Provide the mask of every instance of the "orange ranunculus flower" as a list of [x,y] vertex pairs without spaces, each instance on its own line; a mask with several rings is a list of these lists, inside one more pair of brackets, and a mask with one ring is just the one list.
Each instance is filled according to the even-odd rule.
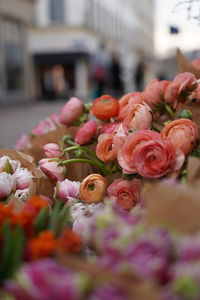
[[90,110],[93,115],[97,118],[103,120],[109,120],[109,119],[117,116],[119,111],[119,104],[118,100],[109,95],[103,95],[95,100]]
[[111,134],[101,134],[98,139],[98,143],[96,147],[96,154],[98,158],[104,162],[108,162],[116,159],[117,158],[117,154],[119,150],[122,146],[125,140],[125,137],[120,136]]
[[72,253],[76,253],[80,252],[82,245],[81,239],[78,234],[73,231],[71,231],[73,230],[68,228],[66,229],[65,229],[58,241],[58,249],[59,249],[65,252]]
[[118,118],[119,120],[123,121],[125,117],[126,117],[129,110],[132,105],[138,104],[142,104],[145,100],[144,94],[141,92],[133,92],[126,94],[120,98],[119,102],[120,108]]
[[82,201],[88,204],[92,203],[96,203],[101,202],[104,198],[106,194],[108,184],[106,179],[102,176],[98,174],[92,174],[88,176],[81,182],[79,194]]
[[143,104],[138,104],[131,106],[127,115],[122,124],[123,124],[123,128],[126,134],[129,130],[133,129],[137,129],[141,130],[146,129],[150,129],[153,119],[151,108],[145,103]]
[[47,230],[42,232],[41,232],[38,237],[34,238],[31,239],[28,243],[28,249],[30,254],[30,258],[33,260],[44,258],[52,255],[57,245],[57,241],[55,236],[53,232],[49,230]]
[[196,123],[188,119],[183,118],[172,121],[167,125],[166,125],[161,132],[161,137],[164,139],[169,139],[172,143],[174,145],[175,149],[178,149],[182,150],[185,155],[189,154],[194,148],[196,144],[198,137],[198,129]]
[[6,205],[2,203],[0,203],[0,226],[2,226],[5,221],[8,220],[9,220],[11,224],[15,224],[16,222],[16,214],[14,213],[13,206],[9,205]]

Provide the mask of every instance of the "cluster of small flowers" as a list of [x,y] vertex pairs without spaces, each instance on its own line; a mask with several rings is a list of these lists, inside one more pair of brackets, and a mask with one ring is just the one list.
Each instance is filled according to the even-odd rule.
[[28,168],[21,167],[21,163],[20,162],[15,160],[11,160],[8,156],[4,156],[0,158],[0,198],[1,200],[5,200],[13,193],[15,197],[23,201],[27,201],[30,186],[33,176],[32,172],[27,169]]

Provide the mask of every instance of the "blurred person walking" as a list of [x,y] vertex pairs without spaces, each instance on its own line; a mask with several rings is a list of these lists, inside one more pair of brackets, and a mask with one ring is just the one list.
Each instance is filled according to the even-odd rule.
[[124,90],[122,78],[122,69],[118,53],[115,51],[114,50],[111,54],[111,61],[109,69],[109,82],[110,80],[111,93],[114,97],[119,98],[122,96]]

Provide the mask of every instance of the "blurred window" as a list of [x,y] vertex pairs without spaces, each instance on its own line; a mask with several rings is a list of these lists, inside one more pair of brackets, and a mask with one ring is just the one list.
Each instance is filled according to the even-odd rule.
[[50,0],[50,18],[53,23],[59,24],[63,23],[64,19],[64,0]]

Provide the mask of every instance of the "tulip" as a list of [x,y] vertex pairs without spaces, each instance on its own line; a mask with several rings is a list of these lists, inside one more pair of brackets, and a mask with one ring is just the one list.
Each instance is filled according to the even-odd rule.
[[107,180],[102,176],[98,174],[92,174],[88,176],[81,182],[80,188],[80,192],[79,190],[81,200],[87,204],[94,203],[102,202],[106,194],[107,188]]
[[44,151],[46,157],[51,158],[57,158],[61,156],[62,156],[61,149],[60,151],[60,146],[58,144],[54,143],[50,143],[46,144],[43,148],[43,152]]
[[30,141],[30,137],[26,134],[22,134],[18,140],[17,141],[14,147],[15,149],[19,151],[25,149],[25,148],[29,148],[31,146]]
[[75,142],[80,145],[83,145],[89,142],[92,138],[97,132],[97,123],[93,120],[91,120],[87,122],[76,132],[75,138]]
[[15,177],[12,175],[5,172],[1,172],[0,175],[0,199],[4,199],[8,197],[11,193],[11,192],[15,190],[16,186],[15,181]]
[[82,102],[80,99],[73,97],[63,106],[63,107],[60,113],[60,123],[64,125],[72,125],[79,117],[83,112],[84,111],[84,107]]
[[140,180],[135,179],[135,180],[130,181],[121,179],[116,179],[108,188],[108,196],[112,199],[120,206],[124,209],[129,211],[132,208],[138,203],[140,202],[140,196],[141,184]]
[[58,166],[58,163],[54,161],[49,161],[49,159],[47,158],[39,161],[38,164],[43,173],[47,175],[52,181],[58,181],[56,180],[62,181],[64,180],[65,172],[65,167],[61,166]]
[[14,174],[16,179],[16,188],[21,190],[25,189],[29,187],[32,179],[33,177],[32,172],[25,168],[18,168]]
[[103,120],[109,120],[109,119],[117,116],[119,111],[119,104],[118,100],[108,95],[103,95],[95,100],[90,110],[93,115],[97,118]]
[[66,202],[71,199],[77,199],[79,198],[79,194],[80,182],[71,181],[67,179],[66,178],[63,182],[58,181],[56,189],[56,194],[62,201]]

